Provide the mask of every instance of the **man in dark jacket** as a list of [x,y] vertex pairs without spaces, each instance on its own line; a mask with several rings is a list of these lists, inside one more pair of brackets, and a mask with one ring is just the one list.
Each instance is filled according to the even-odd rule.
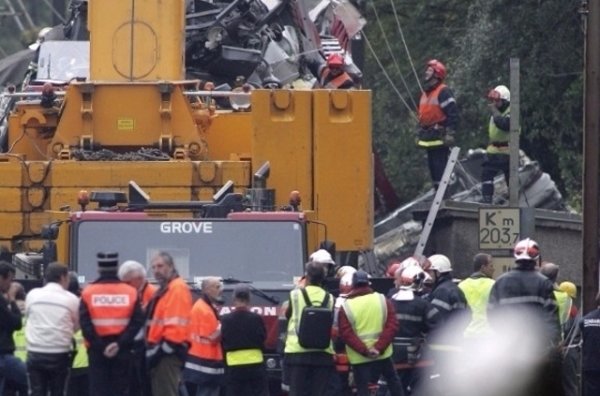
[[358,396],[369,396],[368,385],[373,378],[377,379],[381,375],[385,378],[391,396],[404,396],[403,388],[392,363],[392,342],[398,327],[393,305],[385,296],[372,290],[369,286],[368,274],[359,270],[353,274],[353,289],[339,311],[339,330],[341,339],[346,343],[346,352],[353,371]]
[[430,302],[437,311],[436,322],[436,330],[444,326],[451,320],[461,320],[466,326],[470,319],[471,313],[465,296],[462,290],[453,282],[451,261],[445,255],[437,254],[428,258],[431,264],[429,272],[435,282],[432,290],[428,297]]
[[427,151],[428,164],[434,187],[437,188],[442,177],[450,152],[449,148],[455,144],[455,132],[458,125],[459,117],[458,106],[451,90],[444,83],[447,73],[445,65],[439,61],[434,59],[427,62],[424,76],[423,91],[420,99],[418,111],[419,125],[417,145]]
[[23,362],[14,356],[15,347],[12,333],[22,328],[22,317],[21,312],[15,301],[15,292],[8,292],[16,271],[6,261],[0,261],[0,395],[3,394],[6,381],[9,381],[17,386],[22,393],[26,395],[27,387],[26,369]]
[[226,391],[228,396],[246,395],[253,396],[268,396],[268,380],[262,352],[266,338],[266,331],[264,323],[259,314],[249,311],[250,295],[250,288],[246,285],[238,285],[234,290],[233,297],[235,310],[231,313],[221,317],[222,346],[225,353],[227,382]]
[[583,344],[582,345],[582,374],[583,378],[582,385],[582,396],[593,396],[600,395],[600,355],[598,352],[600,349],[600,292],[596,297],[596,303],[598,308],[585,315],[579,325],[582,333]]
[[540,250],[538,244],[533,240],[528,238],[517,243],[514,249],[516,267],[498,278],[492,288],[488,305],[488,320],[492,328],[504,323],[508,318],[500,313],[515,314],[522,314],[520,320],[527,319],[541,323],[543,327],[538,336],[543,339],[547,348],[547,356],[540,356],[538,370],[528,394],[533,395],[553,396],[563,395],[560,364],[561,358],[558,349],[561,339],[561,332],[553,282],[537,271],[540,259]]
[[429,301],[419,296],[419,292],[426,274],[420,266],[412,266],[407,268],[397,270],[395,280],[398,289],[391,297],[399,327],[394,340],[394,363],[400,363],[407,367],[398,371],[399,375],[406,394],[410,395],[417,385],[421,377],[421,368],[413,366],[420,357],[422,343],[432,327],[433,329],[436,311]]
[[128,394],[129,378],[129,371],[132,357],[131,351],[135,337],[144,322],[144,317],[135,288],[120,281],[117,276],[118,260],[118,253],[98,253],[98,271],[100,275],[98,279],[90,284],[83,290],[80,305],[80,323],[85,342],[88,347],[89,367],[90,395],[95,396],[119,396]]

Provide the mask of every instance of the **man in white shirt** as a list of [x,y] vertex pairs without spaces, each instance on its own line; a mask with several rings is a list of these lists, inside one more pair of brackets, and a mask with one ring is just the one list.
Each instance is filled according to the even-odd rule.
[[63,396],[70,368],[73,349],[73,335],[79,328],[79,299],[73,294],[67,291],[69,280],[68,267],[59,263],[52,263],[47,266],[45,273],[46,286],[31,290],[26,298],[26,327],[25,331],[27,343],[27,371],[30,388],[29,396]]

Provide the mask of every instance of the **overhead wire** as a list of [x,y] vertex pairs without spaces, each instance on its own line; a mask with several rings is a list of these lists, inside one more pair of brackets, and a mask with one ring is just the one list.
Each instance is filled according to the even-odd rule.
[[387,80],[402,102],[406,107],[408,109],[409,113],[414,119],[418,121],[418,118],[413,109],[411,108],[397,88],[377,55],[374,50],[365,32],[361,30],[361,33],[373,57],[379,66]]
[[394,3],[394,0],[389,0],[392,7],[398,30],[407,54],[408,59],[415,77],[419,86],[421,93],[424,93],[424,90],[421,84],[415,68],[403,33],[398,16]]
[[388,50],[402,82],[407,93],[408,91],[411,102],[416,110],[417,106],[413,98],[410,94],[410,91],[401,71],[399,64],[395,56],[388,39],[380,19],[376,8],[373,0],[370,3],[372,8],[385,43]]

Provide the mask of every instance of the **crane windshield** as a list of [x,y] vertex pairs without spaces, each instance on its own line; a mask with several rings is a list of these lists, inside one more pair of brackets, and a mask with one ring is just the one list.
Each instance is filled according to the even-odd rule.
[[196,282],[203,277],[210,276],[242,279],[254,282],[263,282],[292,283],[294,277],[302,275],[304,259],[305,241],[303,224],[295,221],[260,221],[206,220],[184,219],[186,220],[131,220],[115,221],[89,220],[73,223],[71,267],[75,269],[83,282],[89,282],[97,278],[96,253],[103,251],[118,251],[120,263],[126,260],[135,260],[146,266],[149,278],[153,277],[149,266],[151,258],[159,251],[164,251],[172,255],[179,274],[189,282]]

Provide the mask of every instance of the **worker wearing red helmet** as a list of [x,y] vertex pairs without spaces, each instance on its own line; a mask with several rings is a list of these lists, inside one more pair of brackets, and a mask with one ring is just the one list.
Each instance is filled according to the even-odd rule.
[[486,159],[482,166],[482,202],[491,204],[493,200],[494,186],[494,179],[497,173],[501,171],[504,175],[507,186],[509,182],[509,159],[510,115],[510,90],[505,86],[500,84],[488,93],[487,97],[491,114],[488,128],[489,142],[486,151],[487,152]]
[[331,89],[349,89],[354,88],[354,83],[349,74],[345,71],[344,67],[345,65],[343,56],[338,53],[332,53],[327,58],[326,64],[319,70],[319,80],[321,87]]
[[427,150],[428,165],[433,183],[435,189],[440,183],[449,155],[449,147],[454,146],[455,134],[459,119],[458,107],[452,92],[444,83],[447,73],[446,68],[442,62],[434,59],[427,62],[424,77],[423,91],[420,99],[418,112],[419,124],[417,146]]

